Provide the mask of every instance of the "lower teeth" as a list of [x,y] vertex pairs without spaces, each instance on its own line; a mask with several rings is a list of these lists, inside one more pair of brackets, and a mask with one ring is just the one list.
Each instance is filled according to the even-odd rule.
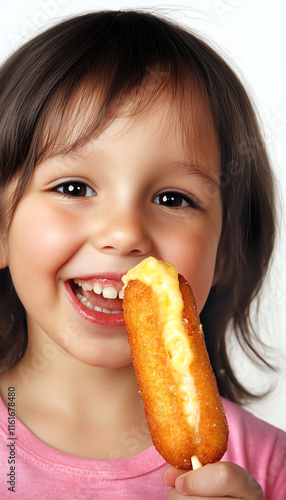
[[98,312],[102,312],[108,314],[117,314],[122,313],[122,310],[110,310],[94,306],[87,300],[87,298],[78,293],[77,292],[76,296],[78,300],[88,308],[92,310],[94,310]]

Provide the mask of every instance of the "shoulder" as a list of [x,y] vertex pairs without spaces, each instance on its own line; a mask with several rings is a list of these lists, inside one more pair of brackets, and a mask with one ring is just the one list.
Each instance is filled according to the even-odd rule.
[[226,415],[230,427],[234,436],[238,436],[242,433],[247,435],[249,439],[254,440],[261,437],[261,435],[270,439],[275,439],[278,435],[284,442],[286,438],[286,433],[282,430],[270,424],[255,416],[250,412],[238,405],[226,399],[222,398],[222,402],[224,407],[226,411]]
[[222,399],[226,414],[229,426],[229,442],[227,451],[223,459],[229,461],[236,463],[246,469],[261,485],[264,491],[266,499],[280,500],[286,498],[286,433],[283,431],[256,417],[248,411],[237,405],[227,400]]

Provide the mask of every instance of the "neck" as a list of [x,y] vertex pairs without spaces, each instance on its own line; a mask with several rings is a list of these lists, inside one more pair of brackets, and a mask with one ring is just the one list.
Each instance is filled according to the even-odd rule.
[[39,407],[39,405],[53,407],[76,418],[83,413],[94,416],[92,418],[98,420],[104,419],[108,415],[110,420],[112,414],[115,420],[123,413],[133,414],[140,400],[140,396],[137,383],[132,364],[116,368],[95,367],[87,365],[73,358],[63,351],[59,352],[53,359],[47,359],[40,355],[37,350],[28,348],[23,358],[6,376],[17,388],[20,408],[25,401],[29,401],[30,405]]
[[137,383],[132,364],[117,368],[100,368],[86,365],[76,360],[64,352],[45,362],[35,354],[36,349],[27,349],[23,358],[15,367],[0,378],[0,392],[7,405],[8,387],[12,385],[16,387],[16,398],[17,416],[37,437],[49,445],[66,453],[87,458],[120,458],[139,453],[152,445],[147,426]]

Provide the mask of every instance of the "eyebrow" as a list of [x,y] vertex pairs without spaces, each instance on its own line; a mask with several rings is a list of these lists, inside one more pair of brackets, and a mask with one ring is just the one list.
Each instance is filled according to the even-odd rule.
[[62,150],[58,151],[51,155],[48,155],[44,160],[39,162],[37,166],[37,168],[45,168],[47,163],[54,160],[60,159],[64,160],[68,159],[70,161],[74,162],[83,161],[88,158],[88,156],[85,152],[83,148],[70,148],[72,149],[66,151]]
[[194,174],[198,176],[206,183],[210,185],[214,188],[220,190],[220,176],[219,174],[215,175],[215,173],[211,173],[203,166],[197,163],[193,162],[176,162],[171,164],[173,165],[173,166],[178,168],[184,172],[188,174]]
[[[203,181],[205,183],[217,190],[220,190],[220,176],[218,173],[217,177],[214,173],[210,173],[207,168],[200,164],[195,162],[189,161],[173,161],[169,163],[168,162],[168,166],[192,175],[193,174],[199,176]],[[69,158],[73,161],[77,161],[80,159],[84,159],[88,157],[85,152],[83,148],[74,148],[66,153],[60,152],[52,156],[46,160],[57,158]],[[40,168],[46,164],[45,159],[42,164],[41,162],[38,166]],[[101,149],[97,149],[97,153],[101,153]]]

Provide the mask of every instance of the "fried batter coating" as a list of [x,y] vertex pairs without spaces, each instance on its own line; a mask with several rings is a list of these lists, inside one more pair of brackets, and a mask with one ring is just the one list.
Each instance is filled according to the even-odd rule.
[[170,366],[170,356],[162,336],[164,325],[161,318],[156,295],[151,287],[136,279],[129,281],[125,289],[123,306],[127,331],[134,365],[152,441],[157,450],[169,464],[182,469],[192,469],[191,458],[195,454],[203,464],[218,461],[226,451],[228,435],[228,429],[224,411],[219,396],[215,378],[211,367],[205,344],[202,330],[196,308],[196,304],[190,287],[183,277],[179,275],[179,284],[184,304],[182,319],[185,332],[193,355],[193,359],[189,367],[195,390],[198,403],[198,409],[195,424],[190,423],[183,409],[182,400],[185,395],[180,394],[180,389]]
[[221,402],[215,377],[210,362],[205,343],[202,329],[197,312],[195,300],[191,289],[187,281],[181,275],[179,277],[180,290],[184,301],[183,318],[183,322],[187,335],[189,336],[191,348],[194,353],[194,359],[190,366],[190,372],[193,378],[196,391],[199,403],[199,413],[197,437],[197,442],[195,452],[202,464],[212,463],[220,460],[227,449],[228,433],[228,427],[223,406]]

